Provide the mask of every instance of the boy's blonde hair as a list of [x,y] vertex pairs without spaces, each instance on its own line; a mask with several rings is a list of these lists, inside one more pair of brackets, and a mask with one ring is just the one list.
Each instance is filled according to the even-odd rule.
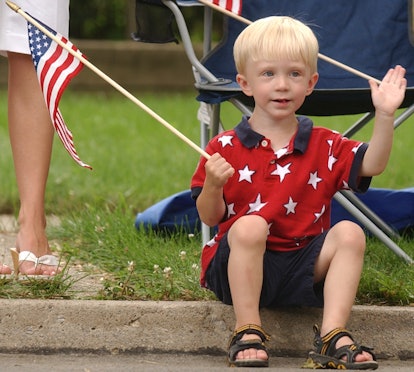
[[272,16],[257,20],[244,29],[235,41],[233,52],[237,70],[242,75],[245,71],[245,66],[248,59],[255,61],[262,59],[271,60],[283,58],[287,58],[304,62],[310,69],[312,74],[317,72],[317,63],[319,47],[318,42],[312,30],[302,22],[287,16]]

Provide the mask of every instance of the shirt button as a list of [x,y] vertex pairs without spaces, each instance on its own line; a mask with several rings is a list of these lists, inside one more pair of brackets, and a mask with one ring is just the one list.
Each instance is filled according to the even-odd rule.
[[262,140],[261,145],[263,147],[267,147],[268,145],[268,141],[266,140]]
[[272,165],[276,163],[276,161],[277,160],[273,159],[270,161],[270,165],[271,163]]

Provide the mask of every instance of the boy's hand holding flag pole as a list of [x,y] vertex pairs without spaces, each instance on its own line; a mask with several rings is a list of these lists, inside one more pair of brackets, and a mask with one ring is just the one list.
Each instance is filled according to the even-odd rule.
[[[81,52],[70,42],[47,26],[32,17],[13,2],[6,0],[6,4],[13,10],[24,17],[28,23],[29,33],[29,37],[36,45],[38,52],[32,50],[32,54],[40,84],[55,128],[65,147],[75,161],[86,168],[92,168],[80,160],[73,145],[72,136],[65,124],[58,108],[59,99],[70,80],[78,73],[84,65],[90,69],[154,118],[205,158],[209,159],[210,155],[152,110],[95,66],[87,60]],[[47,47],[43,55],[41,49],[44,44],[40,43],[44,37],[47,43],[47,37],[57,43],[61,48],[51,49],[57,51],[56,54],[59,54],[57,60]],[[67,57],[69,52],[71,58]],[[74,63],[75,59],[79,63]]]

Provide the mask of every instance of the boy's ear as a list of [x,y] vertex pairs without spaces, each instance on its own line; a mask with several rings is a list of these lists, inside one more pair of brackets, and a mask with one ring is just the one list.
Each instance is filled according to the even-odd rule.
[[244,75],[241,74],[237,74],[236,76],[236,80],[243,92],[246,96],[251,96],[253,95],[251,91],[250,87]]
[[316,71],[310,78],[308,84],[308,88],[306,90],[306,96],[308,96],[312,93],[317,82],[319,77],[319,75]]

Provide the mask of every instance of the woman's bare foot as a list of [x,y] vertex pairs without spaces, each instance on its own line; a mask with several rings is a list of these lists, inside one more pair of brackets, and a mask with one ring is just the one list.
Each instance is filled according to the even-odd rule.
[[0,264],[0,274],[3,275],[8,275],[12,273],[12,272],[11,268],[6,265],[2,264]]
[[52,257],[52,253],[44,230],[37,232],[21,227],[16,240],[16,249],[18,253],[24,252],[19,257],[18,269],[20,274],[27,275],[55,275],[60,271],[55,261]]

